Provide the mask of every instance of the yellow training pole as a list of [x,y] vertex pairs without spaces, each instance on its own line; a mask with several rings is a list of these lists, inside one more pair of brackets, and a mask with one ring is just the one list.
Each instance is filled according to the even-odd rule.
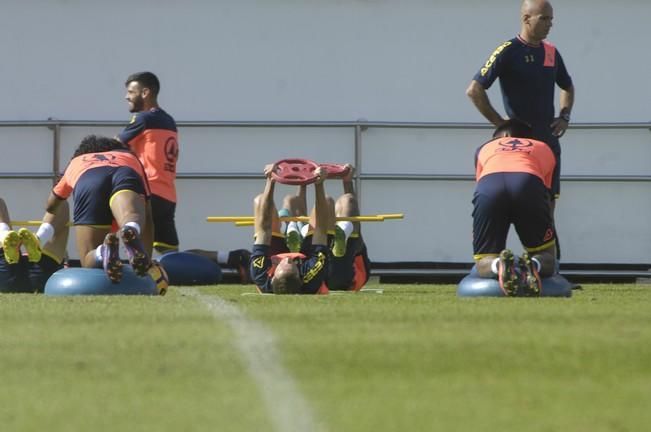
[[[386,219],[379,216],[351,216],[347,217],[337,217],[336,220],[339,221],[364,222],[382,222]],[[279,219],[282,221],[296,221],[309,222],[309,217],[283,217]],[[255,225],[253,220],[240,220],[238,221],[234,221],[235,225],[239,227]]]
[[[381,221],[385,219],[400,219],[404,218],[404,214],[400,213],[393,214],[365,215],[345,217],[338,217],[337,221],[354,221],[358,222],[377,221]],[[251,216],[210,216],[206,218],[207,222],[240,222],[253,221],[255,217]],[[294,217],[290,216],[288,217],[284,217],[278,218],[282,221],[299,221],[304,222],[309,221],[309,216],[298,216]]]
[[233,222],[250,220],[254,220],[254,216],[210,216],[206,218],[207,222]]
[[42,221],[32,220],[25,220],[21,221],[20,220],[16,221],[10,221],[11,225],[22,226],[40,226],[42,223]]
[[[15,221],[10,221],[11,225],[22,226],[40,226],[43,222],[39,220],[26,220],[20,221],[22,220],[19,220]],[[73,222],[69,222],[68,221],[67,226],[73,226]]]
[[402,213],[397,213],[393,214],[380,214],[376,216],[383,218],[384,219],[402,219],[404,218],[404,214]]

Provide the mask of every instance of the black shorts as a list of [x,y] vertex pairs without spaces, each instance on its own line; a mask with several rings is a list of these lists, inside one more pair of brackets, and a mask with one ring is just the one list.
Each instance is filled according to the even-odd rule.
[[63,267],[62,263],[59,263],[49,256],[43,254],[41,260],[37,263],[30,263],[26,256],[21,256],[19,262],[13,265],[8,265],[4,257],[4,254],[0,254],[0,292],[7,293],[43,293],[46,282],[51,275]]
[[175,249],[179,247],[179,241],[175,223],[175,215],[176,203],[164,199],[156,195],[151,195],[151,203],[154,227],[154,246]]
[[556,164],[553,172],[551,190],[552,200],[558,199],[560,196],[560,183],[561,161],[561,150],[559,138],[551,133],[551,129],[546,128],[546,133],[534,130],[534,138],[546,143],[550,147],[556,158]]
[[365,244],[361,236],[359,237],[350,237],[347,242],[346,254],[342,257],[330,256],[329,264],[329,270],[326,281],[329,290],[345,290],[358,291],[365,285],[369,278],[370,272],[370,262]]
[[74,188],[73,196],[74,204],[73,221],[75,225],[98,225],[111,226],[113,219],[110,202],[114,195],[125,190],[132,191],[144,196],[145,190],[142,179],[138,173],[130,167],[124,166],[115,167],[111,166],[103,166],[90,169],[81,175]]
[[550,196],[548,190],[540,179],[533,175],[525,173],[493,173],[481,178],[476,187],[473,200],[473,252],[476,260],[486,255],[497,255],[505,248],[510,224],[514,225],[517,233],[525,249],[531,252],[547,248],[554,243],[554,229],[552,220]]

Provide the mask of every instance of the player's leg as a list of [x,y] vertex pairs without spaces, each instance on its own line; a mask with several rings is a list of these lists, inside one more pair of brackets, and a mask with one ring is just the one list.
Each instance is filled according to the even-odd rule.
[[96,267],[103,268],[111,281],[118,282],[122,276],[121,262],[119,258],[119,243],[115,234],[111,233],[111,228],[113,217],[109,204],[112,188],[112,178],[115,168],[106,166],[86,171],[78,180],[73,193],[74,204],[73,221],[75,228],[77,250],[83,267],[92,268]]
[[[299,185],[296,195],[286,195],[283,200],[283,207],[278,214],[281,216],[307,216],[306,185]],[[292,252],[298,252],[301,248],[303,237],[302,230],[305,223],[297,221],[280,222],[280,231],[285,233],[286,242],[288,249]]]
[[[160,253],[175,251],[179,250],[179,240],[175,223],[175,215],[176,203],[164,199],[156,195],[152,195],[150,200],[151,210],[151,222],[154,225],[148,229],[153,229],[153,247]],[[152,234],[148,233],[147,222],[143,226],[142,235],[144,244],[147,245],[147,237]],[[148,253],[151,255],[151,249]]]
[[[23,244],[36,240],[41,252],[38,262],[34,262],[30,259],[28,270],[28,277],[31,288],[33,292],[43,292],[48,278],[55,272],[63,267],[69,235],[69,228],[70,212],[68,203],[65,201],[59,204],[54,214],[46,212],[42,220],[43,222],[33,237],[30,235],[28,240],[23,240]],[[26,247],[29,257],[29,251],[30,247]]]
[[339,197],[335,203],[334,210],[335,210],[334,237],[332,252],[334,257],[342,257],[345,253],[347,248],[346,246],[348,239],[352,236],[359,236],[361,232],[361,225],[359,222],[343,221],[336,221],[336,217],[345,217],[360,216],[359,204],[355,195],[351,193],[345,193]]
[[20,255],[20,246],[21,242],[19,234],[12,229],[9,211],[7,206],[4,200],[0,198],[0,245],[5,259],[8,264],[14,264],[18,263]]
[[20,239],[17,233],[11,229],[10,217],[8,209],[4,200],[0,198],[0,246],[2,249],[0,252],[0,292],[17,292],[20,253],[19,251],[20,243]]
[[151,266],[151,259],[141,239],[142,234],[147,222],[147,207],[144,186],[140,177],[132,168],[122,166],[116,169],[112,177],[111,196],[109,202],[110,209],[114,218],[120,228],[118,234],[125,248],[130,263],[135,273],[143,277]]
[[521,273],[525,288],[533,295],[539,295],[542,288],[541,278],[550,276],[554,273],[555,267],[556,242],[551,209],[551,201],[547,190],[542,182],[535,176],[522,173],[514,173],[510,175],[514,180],[511,185],[517,205],[514,209],[514,223],[516,231],[525,249],[520,261]]
[[68,225],[70,216],[69,206],[67,201],[63,201],[57,208],[55,213],[46,212],[42,218],[42,222],[35,234],[26,228],[19,229],[19,234],[21,238],[22,244],[27,253],[28,260],[33,263],[38,263],[41,259],[43,253],[50,255],[57,262],[62,262],[66,251],[69,231]]
[[495,173],[482,178],[477,184],[473,199],[473,257],[475,261],[477,271],[480,277],[498,279],[500,287],[506,295],[514,295],[519,287],[519,276],[517,275],[513,253],[505,248],[510,222],[509,210],[511,204],[508,196],[504,188],[504,173]]
[[151,265],[150,255],[149,257],[140,236],[143,228],[146,223],[146,203],[144,197],[140,194],[131,190],[122,190],[117,192],[111,197],[110,204],[111,210],[115,219],[120,227],[118,234],[125,248],[130,263],[136,273],[140,276],[144,276]]
[[[326,233],[334,233],[335,221],[335,202],[330,196],[326,196],[325,202],[326,208],[323,214],[325,215],[320,220],[317,216],[316,206],[313,206],[310,212],[309,224],[304,225],[302,228],[303,242],[301,246],[301,251],[305,253],[305,252],[309,251],[313,243],[313,233],[315,228],[318,224],[326,226]],[[326,244],[332,243],[331,234],[328,234],[327,239],[325,239]]]

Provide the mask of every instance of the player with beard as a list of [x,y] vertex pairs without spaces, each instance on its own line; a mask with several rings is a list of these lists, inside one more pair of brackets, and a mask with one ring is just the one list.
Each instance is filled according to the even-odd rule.
[[178,135],[175,120],[159,106],[157,98],[160,90],[160,83],[156,75],[150,72],[139,72],[129,76],[126,81],[126,97],[130,112],[134,113],[129,124],[116,138],[128,146],[136,155],[144,167],[152,193],[151,202],[154,227],[154,248],[161,253],[178,250],[179,241],[175,224],[175,215],[177,198],[175,185],[177,160],[179,154]]

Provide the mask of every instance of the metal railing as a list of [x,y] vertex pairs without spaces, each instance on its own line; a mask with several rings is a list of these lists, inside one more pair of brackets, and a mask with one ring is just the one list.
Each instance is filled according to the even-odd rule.
[[[447,175],[396,173],[364,173],[362,165],[362,150],[363,132],[371,128],[406,129],[489,130],[494,127],[487,123],[437,122],[408,122],[370,121],[361,119],[354,121],[178,121],[177,127],[202,128],[349,128],[353,129],[354,163],[356,170],[356,184],[358,191],[361,191],[361,180],[392,180],[459,181],[474,181],[473,175]],[[119,128],[125,126],[124,121],[77,121],[50,119],[43,121],[0,121],[0,128],[17,127],[45,127],[52,131],[52,171],[48,173],[20,172],[0,173],[0,179],[31,179],[56,178],[60,171],[61,129],[65,127],[114,127]],[[629,175],[563,175],[561,180],[575,182],[651,182],[651,176]],[[572,123],[571,129],[596,130],[651,129],[651,123],[629,122],[607,123]],[[260,173],[231,173],[221,172],[187,173],[180,172],[176,175],[180,179],[249,179],[260,178]]]

